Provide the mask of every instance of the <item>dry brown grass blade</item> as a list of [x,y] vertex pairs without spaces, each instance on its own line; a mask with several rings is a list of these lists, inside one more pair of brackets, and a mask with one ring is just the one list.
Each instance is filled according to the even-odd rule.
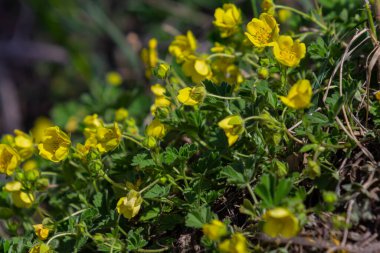
[[366,86],[366,94],[367,98],[366,109],[366,128],[368,124],[369,112],[369,104],[370,86],[372,73],[374,66],[375,68],[376,63],[379,63],[380,55],[380,48],[379,44],[377,44],[374,49],[375,51],[371,57],[371,59],[367,58],[366,67],[367,71]]

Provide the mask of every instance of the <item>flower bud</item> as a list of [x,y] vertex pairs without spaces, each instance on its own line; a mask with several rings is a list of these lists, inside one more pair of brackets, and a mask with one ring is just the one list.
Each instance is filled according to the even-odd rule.
[[143,141],[143,145],[149,149],[152,149],[156,147],[157,146],[157,142],[155,138],[151,136],[147,136]]
[[269,72],[267,68],[262,67],[258,69],[257,73],[259,78],[263,80],[267,79],[269,75]]
[[165,79],[167,76],[170,69],[170,65],[169,65],[165,63],[161,63],[163,64],[160,64],[154,69],[154,73],[157,78],[161,79]]

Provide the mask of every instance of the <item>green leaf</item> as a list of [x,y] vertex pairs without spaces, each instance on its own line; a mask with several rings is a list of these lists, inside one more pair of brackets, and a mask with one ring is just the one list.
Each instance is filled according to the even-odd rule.
[[133,230],[133,229],[128,232],[127,243],[127,249],[133,251],[140,249],[147,245],[148,243],[143,237],[141,234],[144,229],[142,228],[138,228]]
[[317,144],[307,144],[305,145],[301,148],[299,152],[304,153],[309,151],[312,150],[316,149],[318,146]]
[[143,198],[146,199],[150,199],[159,197],[163,197],[167,196],[170,190],[170,185],[163,187],[165,186],[161,186],[157,184],[156,184],[144,194],[143,193]]
[[221,172],[221,175],[226,178],[228,183],[236,185],[243,185],[247,183],[245,179],[243,174],[237,171],[233,168],[231,166],[227,166],[223,168]]
[[137,166],[141,168],[143,168],[155,166],[155,162],[151,159],[147,158],[148,156],[148,154],[144,153],[140,153],[142,154],[137,154],[137,155],[133,157],[131,165],[133,166]]
[[156,207],[152,207],[154,208],[148,210],[144,213],[141,215],[139,220],[141,221],[145,221],[150,220],[157,217],[160,213],[160,208]]
[[213,218],[216,218],[216,216],[213,212],[212,214],[210,207],[201,207],[201,208],[194,210],[188,213],[185,219],[185,223],[187,227],[198,228],[202,228],[203,225],[210,222]]
[[93,202],[95,206],[96,207],[100,208],[102,206],[102,202],[103,194],[101,192],[97,192],[94,196]]

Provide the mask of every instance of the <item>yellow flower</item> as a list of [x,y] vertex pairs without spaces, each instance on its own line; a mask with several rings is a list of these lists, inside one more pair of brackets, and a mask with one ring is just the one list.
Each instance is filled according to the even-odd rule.
[[41,243],[39,244],[38,244],[32,247],[29,251],[29,253],[51,253],[53,252],[48,245]]
[[131,190],[126,197],[124,197],[120,198],[117,204],[117,211],[118,213],[123,215],[125,218],[130,219],[136,216],[141,208],[141,204],[143,200],[139,192],[135,191],[136,190]]
[[76,131],[78,128],[78,123],[79,125],[78,118],[75,116],[71,116],[66,123],[65,128],[66,131],[71,133]]
[[259,18],[260,19],[254,18],[246,25],[247,31],[245,34],[249,40],[253,43],[253,45],[260,48],[268,46],[272,46],[275,45],[275,42],[279,36],[279,30],[277,22],[273,16],[266,13],[262,13]]
[[164,138],[167,132],[167,127],[163,124],[157,119],[155,119],[147,126],[146,131],[146,135],[152,137],[159,139],[160,139]]
[[259,79],[260,79],[264,80],[268,78],[269,74],[269,73],[268,69],[264,67],[260,67],[257,71],[257,72]]
[[126,120],[129,115],[129,113],[127,109],[123,108],[119,108],[119,109],[115,111],[115,121],[120,122]]
[[85,161],[87,155],[92,148],[97,148],[97,141],[95,135],[92,135],[88,138],[87,138],[84,144],[84,145],[80,143],[77,143],[75,151],[74,156]]
[[305,44],[300,42],[299,40],[293,41],[292,37],[288,36],[285,36],[281,35],[276,42],[273,47],[273,53],[277,61],[282,64],[289,67],[294,67],[298,66],[301,60],[305,57],[306,53],[306,48]]
[[37,169],[38,165],[36,161],[34,160],[30,160],[26,161],[22,166],[22,168],[24,171],[28,171],[32,170]]
[[219,239],[227,234],[227,229],[226,225],[222,222],[214,219],[214,220],[211,221],[211,223],[203,225],[203,231],[204,235],[210,239],[215,241]]
[[12,175],[15,170],[20,163],[21,158],[20,157],[18,153],[10,146],[6,144],[0,144],[0,173],[3,173],[8,175]]
[[380,101],[380,91],[377,91],[375,94],[375,98],[379,101]]
[[67,134],[62,131],[58,126],[46,128],[40,144],[38,144],[39,154],[44,158],[53,162],[59,162],[63,160],[68,156],[70,148],[71,143],[70,139]]
[[16,181],[11,181],[13,182],[8,182],[4,187],[4,191],[11,193],[11,198],[15,206],[21,208],[27,208],[31,207],[35,199],[33,194],[22,191],[22,185],[20,182]]
[[278,18],[281,23],[284,23],[292,16],[292,12],[288,10],[282,9],[278,11]]
[[34,146],[32,137],[25,133],[19,130],[14,130],[15,135],[14,142],[14,147],[23,160],[26,159],[28,159],[33,154],[34,150]]
[[235,233],[231,238],[232,239],[227,239],[223,241],[223,242],[219,244],[219,249],[221,252],[230,253],[248,253],[247,241],[243,234],[239,233]]
[[241,84],[244,80],[244,79],[241,73],[239,68],[236,65],[232,64],[227,67],[225,75],[226,82],[231,85],[237,85]]
[[42,225],[44,224],[35,224],[37,225],[33,225],[33,227],[35,231],[35,233],[40,240],[46,240],[49,235],[49,229],[46,228]]
[[211,68],[207,61],[204,59],[193,55],[186,57],[185,61],[182,66],[182,69],[185,75],[191,78],[194,83],[198,84],[202,81],[206,79],[210,79],[212,75]]
[[309,107],[311,101],[312,95],[312,88],[310,83],[309,80],[304,79],[296,82],[291,88],[287,96],[280,96],[281,101],[286,105],[294,109],[301,109]]
[[118,86],[122,84],[123,80],[122,76],[117,72],[115,71],[111,71],[106,74],[106,80],[107,84],[111,85],[112,86]]
[[273,0],[263,0],[261,4],[262,11],[271,15],[274,15],[275,12]]
[[267,211],[263,216],[265,223],[263,227],[263,230],[268,236],[273,237],[281,236],[287,238],[293,237],[298,234],[299,228],[299,222],[297,218],[287,209],[282,207],[278,207]]
[[157,84],[151,86],[151,90],[154,95],[159,97],[164,96],[164,95],[166,91],[165,87],[164,87],[160,84],[157,83]]
[[97,128],[96,136],[97,144],[96,146],[99,151],[99,152],[104,153],[112,150],[116,148],[119,144],[122,138],[121,132],[117,123],[115,122],[112,127],[101,127]]
[[87,115],[83,120],[83,124],[85,125],[84,134],[87,137],[85,138],[89,138],[91,135],[96,134],[96,129],[99,127],[103,126],[104,124],[103,120],[99,118],[97,114],[93,114],[91,115]]
[[163,79],[165,79],[167,77],[170,67],[171,66],[165,63],[160,63],[162,64],[159,64],[157,68],[155,70],[155,74],[158,78]]
[[170,54],[174,56],[176,59],[178,63],[182,63],[185,59],[187,56],[192,55],[194,54],[197,47],[197,42],[192,32],[188,31],[186,35],[177,35],[171,43],[168,49]]
[[48,118],[44,117],[38,117],[34,123],[34,126],[31,131],[33,138],[35,143],[40,143],[44,135],[44,133],[45,129],[49,127],[54,126],[53,124]]
[[92,114],[94,115],[87,115],[83,120],[84,125],[89,128],[97,128],[104,125],[102,119],[99,118],[97,114]]
[[188,87],[186,88],[180,89],[177,98],[182,104],[192,106],[197,105],[200,103],[202,103],[206,95],[206,91],[204,87],[202,86],[196,86],[192,88]]
[[213,21],[213,23],[220,31],[222,39],[223,38],[228,37],[232,35],[237,32],[242,21],[241,20],[241,13],[239,9],[233,4],[223,4],[223,8],[217,8],[214,13],[215,21]]
[[145,74],[147,78],[150,78],[151,77],[152,69],[157,66],[158,60],[157,43],[157,39],[153,38],[149,40],[148,44],[148,48],[144,48],[141,53],[141,57],[146,69],[146,70]]
[[244,122],[242,118],[238,115],[232,115],[227,117],[218,123],[218,126],[224,130],[225,134],[227,137],[229,146],[233,145],[238,139],[244,130]]

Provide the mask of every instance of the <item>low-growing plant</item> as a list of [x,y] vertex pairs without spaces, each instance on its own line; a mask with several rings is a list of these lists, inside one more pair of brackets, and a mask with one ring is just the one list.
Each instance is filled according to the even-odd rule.
[[0,173],[8,175],[0,196],[0,217],[7,236],[0,241],[0,250],[7,252],[158,252],[173,251],[184,252],[199,251],[241,253],[252,252],[379,252],[378,175],[379,167],[380,100],[378,59],[380,51],[374,15],[368,2],[342,0],[338,1],[315,1],[315,8],[308,12],[262,0],[260,9],[252,0],[255,17],[247,19],[237,5],[227,2],[214,11],[214,28],[209,37],[210,46],[207,51],[191,30],[174,37],[167,49],[168,53],[158,51],[160,40],[151,38],[146,48],[140,52],[154,101],[147,116],[147,96],[123,88],[123,78],[118,72],[111,72],[79,101],[55,108],[53,115],[60,123],[40,118],[28,134],[16,129],[13,135],[3,135],[0,146]]

